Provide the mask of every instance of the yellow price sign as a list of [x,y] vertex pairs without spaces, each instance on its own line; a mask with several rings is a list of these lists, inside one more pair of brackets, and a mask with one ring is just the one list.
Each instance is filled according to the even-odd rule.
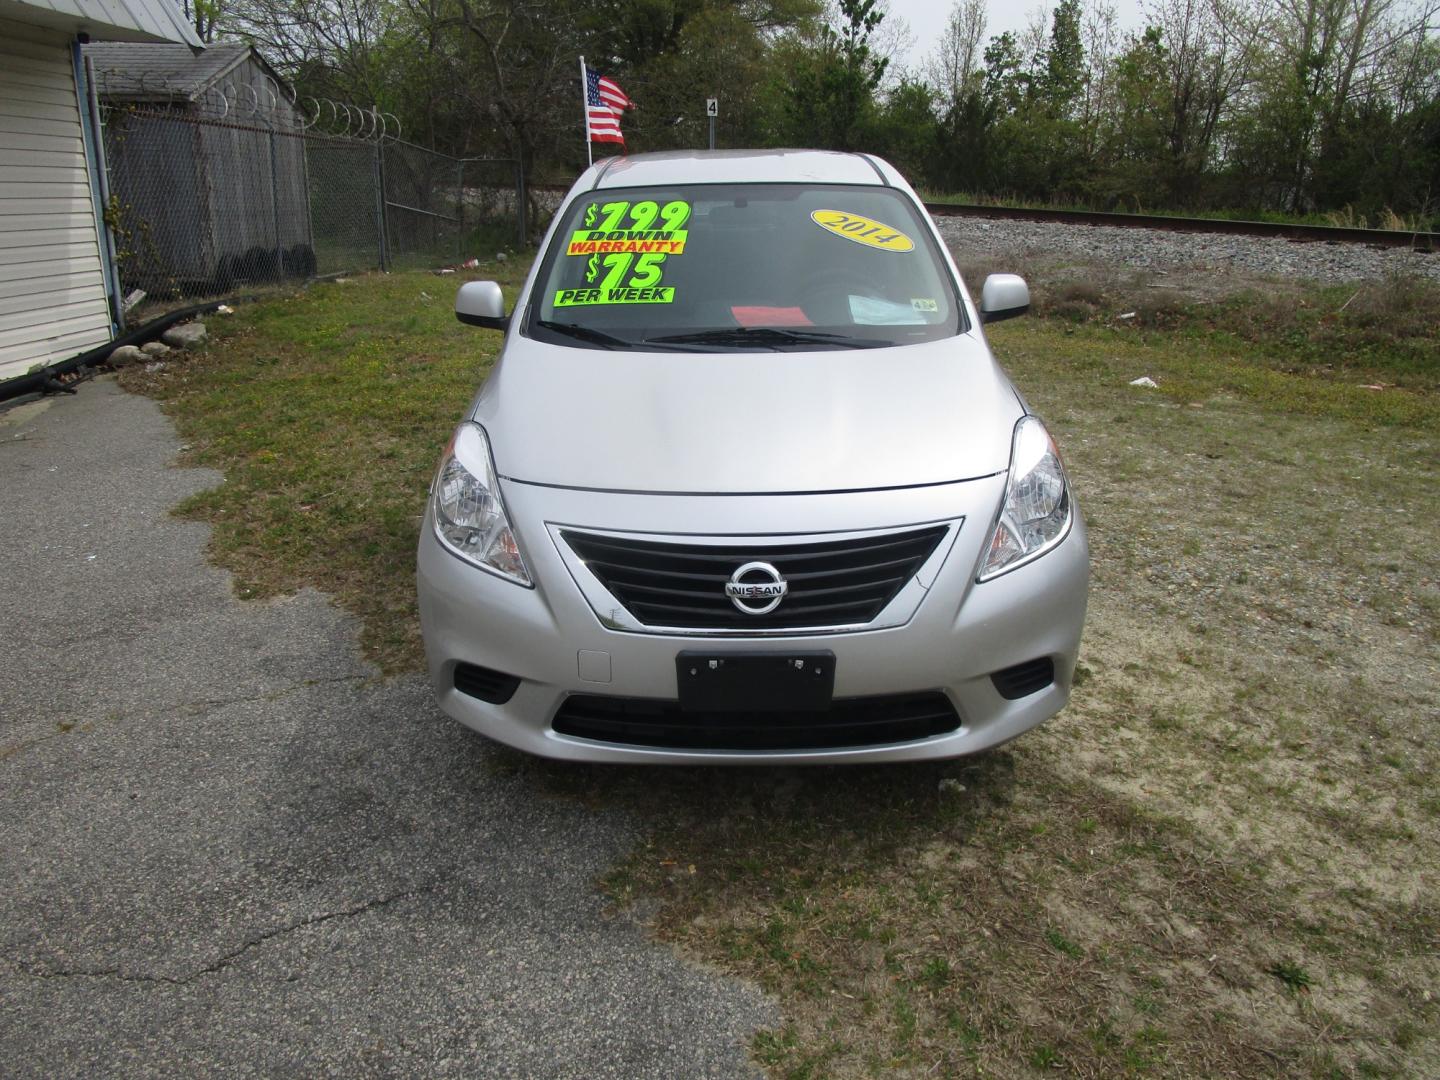
[[820,209],[811,213],[810,217],[816,224],[841,237],[877,249],[895,252],[908,252],[914,250],[914,241],[903,232],[883,223],[860,215],[829,209]]

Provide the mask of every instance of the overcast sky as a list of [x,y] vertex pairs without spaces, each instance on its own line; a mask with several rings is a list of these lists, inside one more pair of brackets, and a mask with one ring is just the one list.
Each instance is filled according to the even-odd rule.
[[[907,22],[914,40],[909,53],[904,59],[905,65],[912,68],[923,62],[932,51],[948,19],[954,3],[944,0],[889,0],[890,11]],[[1030,2],[1007,3],[1000,0],[989,0],[986,39],[1006,31],[1021,31],[1029,20],[1029,13],[1037,7],[1045,9],[1047,24],[1056,0],[1044,3]],[[1122,30],[1136,29],[1143,23],[1139,0],[1111,0],[1116,8]]]

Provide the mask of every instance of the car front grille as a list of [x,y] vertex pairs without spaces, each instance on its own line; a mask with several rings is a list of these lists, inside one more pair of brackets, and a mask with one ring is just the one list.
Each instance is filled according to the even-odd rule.
[[[928,559],[948,529],[942,525],[909,531],[803,544],[779,544],[748,540],[717,544],[674,543],[562,530],[563,539],[605,587],[642,625],[682,629],[749,630],[788,629],[863,625],[874,620]],[[735,571],[751,561],[771,564],[788,583],[788,593],[773,611],[760,616],[739,611],[726,595],[725,586]]]
[[854,747],[908,742],[956,731],[961,721],[948,697],[939,691],[898,695],[834,700],[829,711],[784,713],[685,712],[676,701],[573,694],[563,702],[551,725],[558,734],[618,744],[679,749],[746,750],[793,750]]

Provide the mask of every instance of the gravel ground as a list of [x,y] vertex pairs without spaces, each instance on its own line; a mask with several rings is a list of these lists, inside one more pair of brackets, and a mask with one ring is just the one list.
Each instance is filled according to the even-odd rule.
[[[934,219],[948,245],[962,262],[1019,258],[1028,263],[1102,263],[1119,267],[1237,274],[1242,278],[1281,278],[1327,282],[1361,281],[1397,275],[1421,275],[1440,281],[1440,254],[1347,243],[1301,242],[1272,238],[1123,227],[998,220],[945,216]],[[535,194],[536,204],[549,213],[558,209],[564,194],[539,190]]]
[[1023,221],[993,221],[959,217],[940,217],[936,222],[949,247],[963,260],[1018,258],[1027,262],[1090,262],[1145,269],[1178,268],[1261,277],[1276,277],[1336,282],[1367,280],[1389,276],[1417,274],[1440,280],[1440,254],[1425,254],[1402,249],[1380,249],[1361,244],[1301,242],[1268,238],[1106,226],[1076,225]]

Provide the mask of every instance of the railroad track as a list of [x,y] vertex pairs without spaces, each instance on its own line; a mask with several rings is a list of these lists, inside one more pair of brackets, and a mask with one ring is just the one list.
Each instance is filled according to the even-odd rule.
[[925,202],[926,209],[934,216],[976,217],[994,220],[1019,220],[1082,225],[1099,225],[1162,230],[1167,231],[1267,237],[1314,243],[1360,243],[1379,248],[1405,248],[1427,253],[1440,252],[1440,232],[1407,232],[1309,225],[1084,211],[1012,208],[980,205]]
[[[1300,242],[1339,243],[1359,243],[1378,248],[1405,248],[1424,253],[1440,252],[1440,232],[1412,232],[1264,222],[1107,212],[1002,207],[985,205],[925,202],[926,209],[934,216],[975,217],[996,220],[1018,220],[1070,224],[1143,228],[1167,231],[1280,238]],[[562,194],[569,190],[566,184],[533,184],[533,189]]]

